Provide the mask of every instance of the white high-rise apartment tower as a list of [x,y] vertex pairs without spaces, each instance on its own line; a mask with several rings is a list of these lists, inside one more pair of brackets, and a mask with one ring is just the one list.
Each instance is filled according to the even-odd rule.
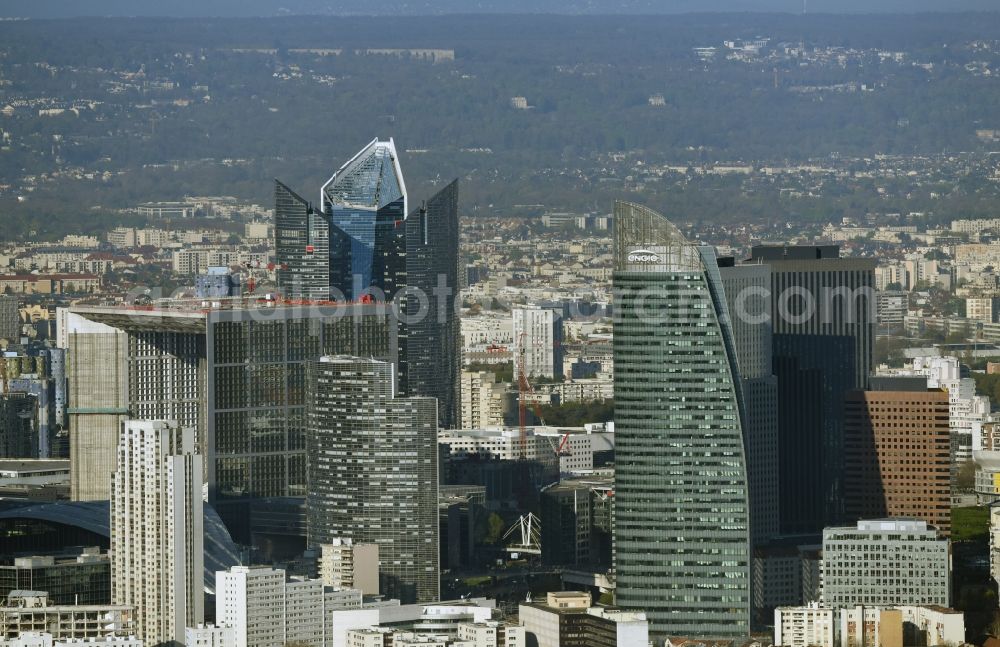
[[535,306],[512,309],[514,343],[514,371],[515,381],[520,373],[522,358],[524,363],[524,373],[527,378],[538,377],[553,379],[563,374],[562,350],[561,346],[563,334],[562,319],[556,311]]
[[111,510],[112,603],[135,606],[137,633],[146,646],[184,643],[186,626],[196,626],[204,621],[204,545],[202,489],[203,475],[202,457],[196,454],[194,429],[178,427],[174,422],[129,420],[123,423],[118,446],[116,468],[112,483]]

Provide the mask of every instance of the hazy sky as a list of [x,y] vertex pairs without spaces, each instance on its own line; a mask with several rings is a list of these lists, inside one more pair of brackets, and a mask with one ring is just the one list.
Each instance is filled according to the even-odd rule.
[[[0,17],[68,17],[84,15],[145,16],[266,16],[294,14],[391,14],[494,13],[527,12],[604,14],[625,13],[673,13],[707,11],[731,11],[802,12],[804,0],[1,0]],[[889,13],[927,11],[999,11],[999,0],[805,0],[808,13],[881,12]]]

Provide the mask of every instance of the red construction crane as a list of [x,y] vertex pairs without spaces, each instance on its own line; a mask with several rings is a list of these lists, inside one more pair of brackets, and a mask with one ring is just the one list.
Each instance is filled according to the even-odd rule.
[[557,452],[557,456],[567,456],[572,453],[567,449],[570,437],[570,433],[566,433],[563,437],[558,447]]
[[526,457],[527,436],[526,421],[526,394],[531,392],[531,387],[527,379],[525,372],[525,366],[526,352],[524,344],[526,334],[522,332],[518,339],[519,366],[517,378],[518,382],[519,396],[519,458],[523,461]]
[[[527,449],[527,426],[526,422],[527,414],[528,395],[533,395],[534,391],[525,373],[526,356],[525,341],[525,333],[521,332],[518,342],[518,351],[520,360],[517,378],[519,393],[519,451],[521,460],[526,459]],[[542,415],[540,403],[535,399],[531,399],[531,405],[539,423],[544,426],[544,419]]]

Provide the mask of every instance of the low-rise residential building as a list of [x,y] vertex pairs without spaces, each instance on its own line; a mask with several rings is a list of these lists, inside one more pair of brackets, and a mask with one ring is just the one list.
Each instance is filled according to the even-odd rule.
[[908,646],[912,645],[932,647],[936,645],[961,644],[965,642],[966,631],[964,613],[955,609],[937,606],[906,606],[898,608],[902,613],[904,645]]
[[547,388],[552,394],[558,396],[559,402],[587,402],[614,399],[614,382],[610,379],[577,379],[555,384]]
[[365,595],[379,595],[379,550],[377,544],[355,544],[351,538],[333,538],[330,544],[321,544],[320,576],[324,585],[335,589],[358,589]]
[[52,633],[44,632],[26,632],[12,638],[0,639],[0,647],[144,647],[144,642],[133,636],[117,636],[113,635],[85,638],[69,638],[57,639]]
[[6,600],[6,605],[0,607],[0,637],[10,639],[28,632],[51,633],[54,639],[60,640],[74,638],[83,639],[98,638],[109,635],[128,636],[134,635],[136,630],[134,607],[122,605],[50,605],[47,593],[41,591],[11,591]]
[[900,610],[858,606],[839,610],[839,647],[866,647],[870,645],[878,645],[882,647],[903,647],[902,622],[902,615]]
[[779,608],[775,611],[774,630],[774,646],[779,647],[868,647],[876,645],[880,647],[933,647],[939,645],[956,645],[965,643],[965,625],[963,612],[938,606],[905,606],[889,608],[873,606],[858,606],[839,609],[812,603],[808,606]]
[[790,607],[780,607],[774,610],[774,645],[784,647],[835,647],[836,619],[836,611],[832,608],[813,603],[806,606]]
[[200,624],[196,627],[188,627],[185,631],[185,638],[184,647],[236,647],[236,631],[231,627],[217,627],[211,624],[206,625]]
[[7,292],[22,294],[63,294],[94,293],[100,291],[101,285],[101,278],[97,276],[88,274],[17,274],[13,275],[0,275],[0,293]]
[[545,602],[533,603],[522,603],[519,608],[519,616],[529,643],[538,647],[558,647],[562,645],[577,644],[589,647],[617,647],[621,645],[647,645],[649,641],[649,623],[644,613],[628,612],[609,608],[592,606],[592,599],[588,593],[568,592],[548,593]]

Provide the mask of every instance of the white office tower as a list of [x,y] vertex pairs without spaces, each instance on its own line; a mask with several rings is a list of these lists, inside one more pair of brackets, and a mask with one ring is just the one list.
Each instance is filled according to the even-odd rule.
[[524,373],[527,378],[537,377],[553,379],[563,374],[562,349],[562,321],[560,315],[553,310],[530,306],[521,308],[516,308],[512,311],[514,340],[514,371],[515,381],[520,373],[522,361],[524,364]]
[[149,647],[170,643],[183,644],[186,627],[199,625],[204,619],[204,546],[202,490],[203,474],[202,457],[195,453],[194,430],[164,421],[124,421],[118,445],[116,467],[112,482],[111,511],[111,583],[113,604],[135,606],[138,637]]
[[825,607],[838,608],[862,606],[882,607],[934,605],[942,607],[949,607],[951,592],[951,557],[949,540],[923,521],[903,519],[860,520],[855,527],[825,528],[823,535],[822,582],[821,602]]
[[283,570],[264,567],[237,566],[216,573],[216,621],[219,626],[232,627],[235,631],[235,647],[278,647],[292,643],[317,647],[329,645],[333,631],[333,611],[360,609],[362,602],[361,590],[354,589],[334,589],[324,586],[321,579],[289,579]]

